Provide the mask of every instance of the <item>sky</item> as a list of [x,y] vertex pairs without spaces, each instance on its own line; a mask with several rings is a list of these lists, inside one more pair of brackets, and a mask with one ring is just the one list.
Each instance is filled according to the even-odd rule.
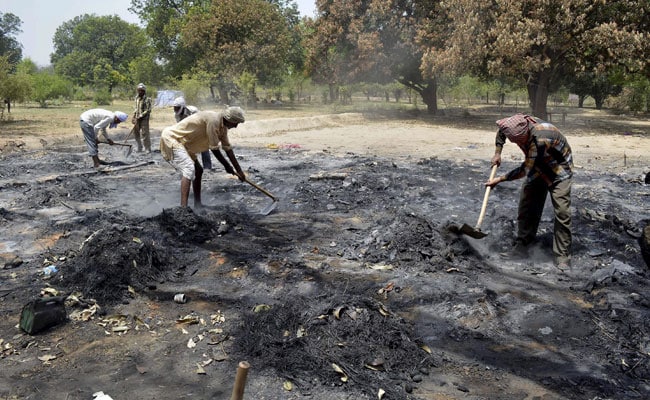
[[[140,24],[137,16],[128,11],[132,0],[0,0],[0,12],[16,14],[22,21],[21,29],[23,32],[16,35],[16,39],[23,45],[23,58],[29,58],[39,66],[46,66],[50,64],[50,54],[54,51],[52,39],[57,28],[63,23],[83,14],[95,14],[99,16],[110,15],[117,15],[124,20],[130,23]],[[301,15],[313,17],[315,8],[315,0],[296,0]]]

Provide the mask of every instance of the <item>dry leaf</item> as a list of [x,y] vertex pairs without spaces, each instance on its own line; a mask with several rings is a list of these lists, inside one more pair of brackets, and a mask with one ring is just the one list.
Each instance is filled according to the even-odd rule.
[[367,266],[371,269],[376,270],[392,270],[394,267],[392,265],[388,264],[374,264]]
[[205,375],[206,373],[206,372],[202,366],[198,363],[196,364],[197,366],[196,373],[198,374]]
[[286,391],[291,391],[293,390],[293,386],[292,382],[288,381],[285,381],[283,384],[283,389]]
[[385,391],[384,390],[380,388],[378,391],[378,399],[381,400],[383,397],[385,393]]
[[196,347],[196,343],[194,342],[193,338],[190,338],[187,343],[187,347],[191,349],[192,348]]
[[296,334],[297,338],[300,338],[307,335],[306,330],[301,325],[298,330]]
[[140,244],[142,243],[142,240],[137,237],[133,237],[133,242]]
[[271,306],[266,304],[259,304],[261,305],[256,305],[253,309],[254,312],[256,313],[268,311],[271,309]]
[[385,309],[384,305],[380,305],[379,310],[380,314],[382,314],[384,316],[389,316],[390,314],[390,312],[389,311]]
[[204,361],[199,364],[203,367],[207,366],[213,362],[213,359],[208,359]]
[[186,324],[190,325],[193,324],[197,324],[199,323],[199,319],[197,316],[193,316],[189,315],[187,316],[186,316],[176,320],[176,323],[181,324]]
[[47,355],[39,356],[38,358],[39,360],[44,362],[48,362],[57,358],[57,356],[53,355],[45,354]]
[[340,377],[341,381],[346,382],[348,381],[348,377],[347,375],[337,364],[333,363],[331,365],[334,370],[343,376]]
[[341,313],[346,307],[344,306],[339,306],[333,311],[333,315],[337,318],[335,319],[340,319]]
[[52,296],[57,296],[59,295],[59,291],[53,288],[47,287],[42,289],[41,290],[41,294],[46,295],[46,294]]
[[424,350],[426,352],[430,354],[432,354],[432,350],[428,347],[430,346],[425,345],[421,345],[420,348]]

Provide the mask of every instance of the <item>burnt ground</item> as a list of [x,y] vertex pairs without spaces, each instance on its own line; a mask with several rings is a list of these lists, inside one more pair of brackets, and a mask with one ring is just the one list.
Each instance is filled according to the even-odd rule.
[[[266,217],[258,212],[272,200],[219,170],[204,176],[203,210],[181,209],[178,204],[179,177],[157,154],[124,158],[121,149],[101,149],[113,163],[100,173],[92,169],[81,145],[42,151],[16,151],[0,156],[0,231],[4,269],[0,270],[0,399],[89,399],[100,390],[116,399],[230,399],[237,364],[244,359],[251,364],[244,398],[261,399],[642,399],[650,397],[650,276],[639,249],[639,236],[649,220],[650,186],[643,183],[640,171],[618,173],[581,168],[573,180],[574,238],[572,270],[563,273],[553,267],[551,258],[552,210],[547,204],[538,240],[527,260],[511,260],[498,255],[513,241],[518,184],[500,185],[491,194],[483,229],[490,235],[479,240],[452,233],[450,227],[476,221],[490,161],[456,164],[437,158],[392,159],[355,154],[308,153],[296,146],[235,149],[249,176],[280,198],[277,208]],[[18,328],[22,306],[36,298],[50,295],[66,296],[67,322],[30,336]],[[174,302],[177,293],[185,293],[187,303]],[[53,265],[59,272],[46,276],[44,268]],[[502,170],[513,168],[517,162],[507,160]]]

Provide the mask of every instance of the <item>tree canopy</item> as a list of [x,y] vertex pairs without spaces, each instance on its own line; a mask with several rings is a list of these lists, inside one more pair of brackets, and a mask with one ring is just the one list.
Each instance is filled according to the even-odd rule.
[[21,32],[20,26],[22,25],[22,19],[11,13],[4,13],[0,12],[0,56],[5,56],[10,65],[14,66],[18,64],[22,58],[22,46],[16,39],[15,35]]
[[602,75],[608,69],[621,64],[632,71],[647,68],[648,34],[647,18],[649,4],[647,0],[605,1],[580,0],[454,0],[438,3],[439,11],[450,21],[444,42],[439,41],[440,26],[434,26],[432,21],[422,26],[419,32],[419,39],[424,51],[422,69],[425,75],[466,72],[483,73],[493,77],[506,76],[519,77],[527,86],[531,106],[535,115],[545,118],[548,95],[562,80],[588,70]]
[[416,32],[422,21],[430,16],[427,2],[421,2],[410,0],[366,0],[354,2],[342,0],[317,0],[318,17],[312,24],[312,29],[306,38],[307,60],[308,71],[315,81],[332,85],[336,84],[358,82],[384,83],[396,81],[420,93],[430,112],[437,112],[435,76],[424,77],[420,71],[422,51],[415,41]]
[[56,72],[80,85],[93,85],[97,87],[104,87],[110,90],[117,84],[129,82],[129,64],[142,55],[148,54],[148,43],[143,31],[136,25],[125,22],[117,16],[100,16],[85,14],[64,23],[56,30],[53,41],[55,50],[51,57]]

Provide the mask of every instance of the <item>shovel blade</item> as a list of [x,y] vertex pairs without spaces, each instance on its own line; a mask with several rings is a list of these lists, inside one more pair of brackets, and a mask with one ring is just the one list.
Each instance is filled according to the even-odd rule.
[[267,215],[271,213],[277,206],[278,201],[276,200],[264,208],[260,211],[260,214],[265,215]]
[[127,151],[125,155],[125,157],[129,157],[132,153],[132,147],[133,146],[129,145]]
[[488,234],[482,231],[478,228],[473,227],[467,224],[463,224],[463,225],[460,229],[460,233],[464,234],[476,239],[481,239],[487,236]]

